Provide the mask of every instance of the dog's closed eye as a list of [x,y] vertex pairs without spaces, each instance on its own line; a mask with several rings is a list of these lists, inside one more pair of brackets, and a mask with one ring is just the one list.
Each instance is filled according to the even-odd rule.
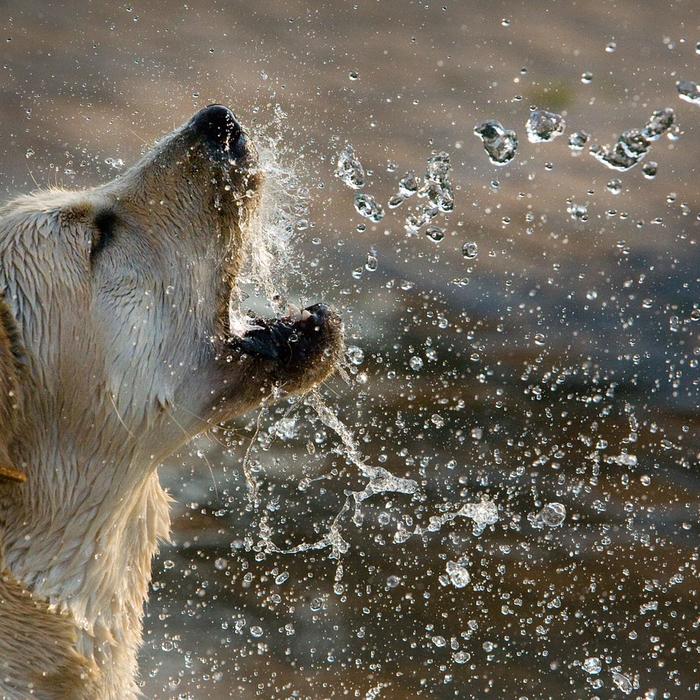
[[93,223],[94,228],[91,247],[91,259],[94,260],[109,244],[114,238],[117,222],[117,216],[112,210],[106,209],[98,212],[95,216]]

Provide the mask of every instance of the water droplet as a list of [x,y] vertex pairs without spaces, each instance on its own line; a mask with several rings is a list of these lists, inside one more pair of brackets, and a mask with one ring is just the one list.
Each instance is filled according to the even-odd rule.
[[409,365],[414,371],[418,371],[422,369],[424,364],[422,359],[417,356],[412,356],[409,360]]
[[526,124],[526,128],[528,139],[531,143],[539,143],[552,141],[564,132],[565,128],[565,122],[562,116],[558,114],[544,110],[535,110],[531,112]]
[[215,568],[220,571],[226,570],[228,567],[228,563],[227,559],[223,558],[219,558],[215,559],[214,564]]
[[633,167],[644,158],[649,148],[650,142],[638,129],[631,129],[622,133],[615,144],[611,147],[592,146],[589,152],[595,158],[607,167],[614,170],[625,171]]
[[642,170],[643,174],[646,179],[654,179],[657,174],[658,166],[656,162],[649,161],[651,162],[646,163],[642,166]]
[[445,422],[443,418],[438,414],[436,413],[431,415],[431,421],[436,427],[440,428],[444,426]]
[[680,98],[692,104],[700,105],[700,90],[695,82],[687,80],[681,80],[676,83],[677,90]]
[[617,46],[616,42],[612,41],[606,45],[605,50],[608,53],[613,53],[617,50]]
[[477,257],[478,253],[478,246],[476,242],[468,242],[463,244],[462,249],[463,256],[467,259],[473,259]]
[[123,159],[118,158],[108,157],[103,161],[112,168],[116,170],[122,169],[124,165]]
[[569,148],[573,151],[580,151],[584,148],[590,137],[586,132],[580,131],[572,133],[569,137],[568,142]]
[[409,172],[404,175],[399,182],[399,193],[405,198],[411,197],[413,195],[417,192],[420,186],[419,181],[414,172]]
[[608,191],[615,195],[619,195],[622,190],[622,182],[618,179],[612,179],[607,183],[607,187]]
[[370,195],[365,193],[356,193],[354,202],[356,211],[362,216],[369,219],[375,223],[380,221],[384,218],[385,214],[383,209],[376,199]]
[[589,84],[591,83],[593,78],[593,74],[591,72],[587,71],[581,74],[581,82],[584,84]]
[[346,350],[346,354],[350,362],[354,365],[358,366],[362,364],[364,360],[364,354],[363,350],[359,347],[354,345],[350,345]]
[[250,628],[250,632],[253,637],[258,638],[262,636],[263,634],[263,629],[259,626],[255,625]]
[[363,187],[365,183],[365,175],[363,167],[355,154],[352,146],[349,143],[338,156],[335,173],[336,177],[340,178],[347,186],[353,189],[359,189]]
[[589,674],[594,675],[599,673],[602,669],[601,660],[597,657],[589,657],[585,659],[582,665],[583,669]]
[[491,162],[496,165],[502,166],[510,162],[515,156],[518,146],[518,140],[515,132],[504,128],[501,123],[495,120],[490,120],[478,125],[474,129],[474,133],[481,138],[485,150]]
[[555,528],[561,526],[566,517],[566,509],[563,504],[556,502],[552,502],[545,505],[537,515],[536,520],[548,527]]
[[355,81],[359,79],[359,73],[356,71],[350,71],[349,76],[348,76],[351,81]]
[[456,663],[461,664],[467,663],[471,659],[471,655],[467,652],[462,650],[463,651],[458,651],[454,653],[452,658]]
[[588,220],[588,210],[587,205],[583,204],[577,204],[573,202],[567,207],[567,212],[568,212],[572,220],[584,222]]
[[440,243],[444,239],[445,235],[444,229],[436,225],[432,225],[427,227],[425,231],[425,235],[431,240],[436,243]]
[[647,140],[652,142],[658,140],[664,134],[668,132],[674,126],[675,118],[675,113],[673,109],[669,108],[654,111],[642,131],[642,134]]
[[621,691],[626,694],[632,693],[634,686],[631,679],[628,676],[617,671],[612,671],[612,677],[614,685]]
[[448,561],[446,565],[446,569],[450,584],[456,588],[463,588],[467,586],[471,579],[469,572],[465,567],[454,561]]

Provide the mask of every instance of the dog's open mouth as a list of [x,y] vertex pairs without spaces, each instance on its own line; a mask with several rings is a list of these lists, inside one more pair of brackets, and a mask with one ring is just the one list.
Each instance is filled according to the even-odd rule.
[[283,367],[304,366],[334,345],[334,339],[341,334],[341,320],[326,304],[316,304],[303,309],[291,306],[286,316],[275,319],[255,318],[241,335],[232,336],[231,343],[243,353],[277,363]]

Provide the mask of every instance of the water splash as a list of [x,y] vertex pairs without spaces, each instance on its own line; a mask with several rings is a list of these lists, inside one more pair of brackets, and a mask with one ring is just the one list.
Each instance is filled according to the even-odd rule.
[[639,163],[648,153],[652,142],[657,140],[664,134],[671,134],[671,130],[675,123],[675,113],[670,107],[653,113],[645,126],[641,129],[630,129],[623,132],[612,146],[605,146],[593,145],[590,149],[590,154],[608,168],[620,171],[627,171]]
[[356,466],[362,478],[367,479],[367,484],[360,491],[347,491],[345,500],[340,510],[333,519],[326,533],[319,539],[313,542],[299,544],[290,548],[281,549],[272,541],[273,531],[269,524],[267,513],[261,517],[260,526],[261,543],[267,553],[294,554],[330,548],[330,558],[338,560],[349,551],[349,543],[343,536],[343,522],[347,513],[353,508],[352,521],[358,527],[362,525],[363,520],[362,505],[366,500],[383,493],[399,493],[416,497],[420,495],[420,488],[415,480],[393,476],[387,469],[368,465],[362,457],[352,433],[336,414],[323,400],[317,391],[311,391],[306,398],[306,403],[314,410],[320,421],[340,438],[342,453],[350,463]]
[[258,153],[258,167],[265,181],[260,193],[261,200],[254,217],[249,223],[250,233],[246,238],[245,263],[229,303],[229,321],[232,332],[240,334],[249,328],[250,320],[241,310],[242,293],[241,288],[251,287],[254,294],[258,294],[265,303],[279,299],[277,311],[286,308],[285,299],[288,280],[294,270],[294,263],[290,250],[297,224],[308,212],[308,190],[303,184],[291,157],[287,158],[287,141],[284,136],[286,128],[286,113],[277,105],[272,120],[267,125],[259,127],[254,136]]

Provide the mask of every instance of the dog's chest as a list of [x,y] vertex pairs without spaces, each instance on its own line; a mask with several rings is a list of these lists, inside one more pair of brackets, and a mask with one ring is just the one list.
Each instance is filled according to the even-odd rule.
[[21,585],[5,572],[0,575],[0,697],[12,700],[31,696],[47,700],[57,698],[83,698],[94,697],[98,672],[94,663],[78,653],[76,646],[77,629],[70,617],[53,612],[46,603],[34,599]]

